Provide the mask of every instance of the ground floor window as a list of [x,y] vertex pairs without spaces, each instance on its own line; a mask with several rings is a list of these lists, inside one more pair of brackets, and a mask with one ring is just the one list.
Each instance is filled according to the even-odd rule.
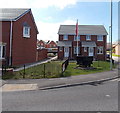
[[[77,46],[74,46],[74,54],[77,54]],[[80,47],[78,47],[78,54],[80,54]]]
[[97,54],[103,54],[103,48],[104,47],[101,46],[97,47]]
[[5,49],[5,45],[0,45],[0,59],[6,58],[5,57],[5,52],[6,54]]
[[87,52],[87,47],[84,47],[84,52]]
[[59,47],[59,51],[62,51],[64,49],[61,47]]

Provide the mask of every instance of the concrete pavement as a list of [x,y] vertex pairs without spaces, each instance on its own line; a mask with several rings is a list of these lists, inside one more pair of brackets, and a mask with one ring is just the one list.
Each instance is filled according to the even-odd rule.
[[[41,89],[42,90],[56,88],[67,87],[80,85],[87,84],[91,84],[98,83],[113,79],[118,78],[118,69],[113,69],[115,70],[98,73],[85,75],[72,76],[70,77],[55,78],[49,79],[31,79],[15,80],[8,80],[4,81],[5,86],[7,84],[11,86],[13,85],[13,86],[17,84],[25,84],[24,85],[27,90],[26,86],[27,87],[26,85],[28,84],[32,84],[34,86],[36,84],[37,84],[36,89],[33,90]],[[4,84],[2,87],[3,92],[4,91],[10,91],[9,87],[4,88]],[[11,90],[13,91],[17,91],[20,86],[18,85],[16,85],[19,87],[16,87],[13,89]],[[24,86],[23,89],[22,88],[18,90],[25,90],[24,89]],[[28,90],[30,90],[29,87]]]

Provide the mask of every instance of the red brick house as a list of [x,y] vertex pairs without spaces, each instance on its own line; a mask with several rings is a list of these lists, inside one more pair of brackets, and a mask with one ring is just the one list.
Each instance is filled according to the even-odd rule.
[[52,41],[48,41],[46,44],[46,48],[57,48],[57,46],[56,42]]
[[[85,56],[93,56],[95,60],[105,60],[106,58],[106,43],[107,35],[108,35],[106,30],[104,26],[102,25],[78,25],[78,55]],[[77,54],[77,39],[75,35],[76,35],[75,30],[76,30],[76,26],[74,25],[61,25],[58,32],[59,37],[58,42],[58,59],[62,59],[66,58],[75,59],[75,58]]]
[[46,47],[46,42],[45,42],[42,40],[40,40],[39,42],[38,40],[37,47],[41,49]]
[[10,9],[4,8],[6,9],[0,9],[2,13],[0,13],[0,28],[1,26],[0,35],[0,61],[1,59],[3,63],[5,60],[7,64],[10,65],[18,65],[35,62],[36,60],[37,46],[36,48],[37,38],[38,30],[36,25],[34,19],[31,9]]

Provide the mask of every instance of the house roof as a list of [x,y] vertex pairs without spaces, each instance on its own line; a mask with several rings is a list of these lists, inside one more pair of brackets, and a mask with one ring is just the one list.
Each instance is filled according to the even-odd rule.
[[96,47],[96,43],[93,41],[89,41],[91,42],[87,41],[82,41],[82,47]]
[[[0,8],[0,21],[16,21],[29,12],[30,12],[30,13],[32,17],[33,22],[34,20],[35,27],[37,31],[37,33],[39,33],[37,27],[33,16],[31,12],[31,9],[25,8],[27,9],[21,8]],[[28,26],[27,23],[25,23],[23,24]]]
[[5,21],[12,21],[10,20],[14,21],[18,19],[30,11],[32,9],[27,9],[13,8],[1,8],[0,11],[0,20]]
[[[108,35],[108,34],[104,26],[102,25],[78,25],[78,34],[81,35]],[[76,34],[75,29],[76,31],[76,25],[60,25],[60,27],[58,33],[60,35],[65,35],[63,34],[70,35],[75,35]]]
[[67,47],[71,47],[72,45],[72,41],[58,41],[58,42],[57,46],[64,47],[62,46]]

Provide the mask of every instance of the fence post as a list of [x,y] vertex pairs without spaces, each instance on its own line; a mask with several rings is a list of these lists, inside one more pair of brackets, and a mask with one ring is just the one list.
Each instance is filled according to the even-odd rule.
[[25,63],[24,65],[24,69],[23,78],[25,78]]

